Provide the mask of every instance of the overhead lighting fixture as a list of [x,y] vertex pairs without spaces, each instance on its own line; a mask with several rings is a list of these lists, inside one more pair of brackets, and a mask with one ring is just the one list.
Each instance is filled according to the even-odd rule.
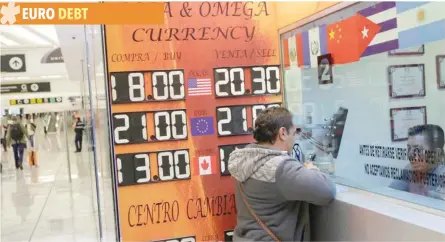
[[29,25],[29,28],[31,28],[37,32],[45,36],[54,42],[58,44],[59,42],[56,30],[54,25]]
[[59,75],[48,75],[47,78],[55,79],[56,78],[60,78],[63,76]]
[[11,40],[0,34],[0,42],[5,45],[12,46],[17,46],[20,44],[16,42],[12,40]]
[[39,36],[31,32],[20,26],[0,26],[0,31],[6,33],[10,34],[17,38],[18,39],[24,39],[28,42],[32,43],[36,45],[48,45],[52,44],[50,43]]

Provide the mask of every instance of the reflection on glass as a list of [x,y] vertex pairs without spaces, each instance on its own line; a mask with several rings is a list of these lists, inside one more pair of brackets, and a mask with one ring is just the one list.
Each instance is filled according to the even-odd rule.
[[[439,86],[442,71],[439,59],[444,55],[445,34],[437,34],[433,31],[419,33],[414,31],[428,26],[419,20],[419,26],[414,26],[415,21],[407,21],[390,15],[397,9],[405,9],[399,14],[408,16],[410,12],[420,13],[424,10],[435,6],[445,8],[445,3],[433,2],[417,5],[412,5],[401,2],[383,2],[377,3],[361,2],[283,34],[280,38],[296,44],[296,48],[282,45],[282,52],[294,55],[296,60],[284,70],[284,87],[302,87],[285,89],[286,103],[296,117],[301,117],[296,123],[301,126],[302,131],[299,139],[295,141],[294,157],[300,151],[304,161],[311,161],[322,170],[335,176],[340,184],[351,186],[434,208],[445,210],[445,173],[444,142],[445,113],[443,108],[445,104],[444,89]],[[308,65],[306,62],[314,57],[310,47],[324,42],[323,38],[327,38],[327,50],[322,54],[332,54],[332,84],[320,85],[320,71],[317,65]],[[371,23],[366,29],[379,28],[383,29],[372,33],[364,29],[357,36],[349,35],[346,23],[358,14],[364,15],[362,21],[371,20],[376,26]],[[316,38],[302,39],[315,28],[324,28],[335,37],[320,35]],[[351,41],[347,47],[343,47],[346,38],[356,38],[357,42]],[[445,15],[432,16],[439,22],[445,21]],[[341,32],[335,23],[342,26]]]
[[430,125],[421,125],[410,128],[408,132],[408,143],[407,141],[408,156],[410,163],[405,169],[401,171],[400,177],[389,186],[391,187],[400,190],[406,191],[417,194],[445,200],[445,159],[443,147],[444,147],[444,131],[440,126],[428,124]]

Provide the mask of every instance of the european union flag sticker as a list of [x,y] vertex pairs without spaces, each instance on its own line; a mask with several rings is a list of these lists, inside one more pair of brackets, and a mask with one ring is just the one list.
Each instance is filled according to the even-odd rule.
[[191,118],[191,132],[192,136],[200,136],[213,135],[214,133],[213,117],[199,117],[195,118]]

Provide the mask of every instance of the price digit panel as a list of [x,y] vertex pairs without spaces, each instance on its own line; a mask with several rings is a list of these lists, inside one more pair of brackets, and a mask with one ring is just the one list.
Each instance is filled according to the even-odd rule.
[[118,182],[119,186],[124,186],[160,182],[191,179],[190,159],[189,151],[184,149],[185,150],[176,150],[148,153],[144,152],[140,153],[124,154],[116,155],[116,161],[118,173]]
[[219,146],[218,149],[219,149],[220,169],[220,175],[223,176],[228,176],[231,174],[230,173],[228,169],[228,160],[230,155],[234,150],[244,148],[244,147],[249,144],[245,143],[247,144],[236,144]]
[[227,242],[232,242],[233,240],[233,235],[234,231],[232,230],[228,230],[230,231],[224,231],[224,241]]
[[188,138],[187,127],[187,116],[185,110],[173,110],[171,111],[143,112],[125,113],[117,113],[113,114],[113,126],[114,142],[116,145],[125,144],[130,144],[161,141],[176,140],[183,140]]
[[217,107],[216,113],[218,136],[227,136],[244,135],[252,133],[255,121],[260,112],[265,109],[271,107],[278,107],[281,105],[278,103],[271,104],[244,105],[235,106]]
[[251,67],[215,68],[214,72],[215,94],[217,98],[256,95],[268,95],[273,94],[277,95],[281,93],[281,83],[279,66],[255,66]]
[[111,86],[112,92],[112,104],[127,103],[132,103],[156,101],[162,101],[181,100],[185,99],[184,74],[184,70],[167,70],[165,71],[151,71],[129,72],[116,72],[110,73]]
[[187,237],[175,238],[163,240],[155,241],[153,242],[196,242],[196,240],[195,236],[189,236],[191,237]]

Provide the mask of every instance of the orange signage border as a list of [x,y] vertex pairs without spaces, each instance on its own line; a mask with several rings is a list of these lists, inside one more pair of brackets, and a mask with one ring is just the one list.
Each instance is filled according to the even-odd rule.
[[130,2],[74,3],[59,2],[49,3],[26,3],[16,2],[4,3],[0,3],[3,15],[1,21],[2,24],[21,24],[25,25],[44,24],[163,24],[164,20],[163,7],[163,2]]

